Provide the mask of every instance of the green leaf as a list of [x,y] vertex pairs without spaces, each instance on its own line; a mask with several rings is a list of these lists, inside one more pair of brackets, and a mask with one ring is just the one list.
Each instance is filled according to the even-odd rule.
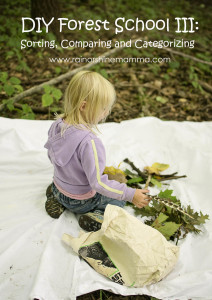
[[152,200],[152,205],[153,203],[154,209],[158,212],[156,213],[160,213],[164,207],[164,204],[161,203],[155,200]]
[[11,99],[9,100],[3,100],[3,102],[1,103],[6,104],[7,108],[11,111],[13,111],[15,109],[13,104],[13,100]]
[[22,109],[24,113],[27,113],[32,111],[31,107],[27,104],[22,104]]
[[135,209],[135,214],[137,215],[141,215],[142,217],[147,216],[145,217],[155,216],[157,212],[155,208],[156,207],[150,206],[146,206],[142,208],[136,208],[138,207],[133,208]]
[[153,178],[151,178],[150,182],[154,185],[155,185],[159,188],[163,187],[162,186],[161,182],[160,182]]
[[143,178],[141,177],[134,177],[136,178],[132,178],[127,181],[127,185],[128,184],[138,183],[143,181]]
[[18,85],[21,83],[20,79],[19,79],[16,77],[11,77],[9,80],[11,84]]
[[170,78],[171,77],[167,74],[164,74],[163,77],[165,80],[169,80]]
[[51,107],[51,112],[57,112],[61,109],[57,106],[53,106],[55,107]]
[[125,169],[124,173],[129,176],[132,177],[137,177],[137,174],[134,173],[128,169]]
[[7,95],[10,96],[15,92],[15,90],[13,86],[11,84],[5,83],[4,85],[4,89]]
[[35,115],[32,110],[30,106],[27,104],[22,104],[22,112],[21,112],[22,114],[21,119],[29,119],[33,120],[35,119]]
[[50,94],[52,91],[52,87],[49,85],[44,85],[44,87],[43,88],[46,94]]
[[157,101],[163,104],[164,104],[169,100],[167,98],[159,96],[157,96],[156,99]]
[[205,214],[207,215],[203,215],[201,211],[200,212],[200,217],[199,215],[198,221],[199,225],[203,224],[207,221],[205,220],[209,220],[209,215]]
[[30,113],[23,114],[21,117],[21,119],[25,119],[34,120],[35,119],[35,115],[32,111],[32,113],[28,112]]
[[6,83],[8,77],[8,73],[6,72],[1,72],[0,75],[0,81],[4,83]]
[[180,67],[180,63],[176,61],[173,61],[169,63],[170,68],[174,69],[178,69]]
[[166,215],[162,213],[160,213],[156,220],[153,222],[152,227],[157,228],[155,227],[160,227],[161,226],[161,222],[162,223],[168,219],[169,217]]
[[51,95],[47,94],[43,94],[45,95],[42,95],[42,106],[45,107],[49,106],[53,103],[53,99]]
[[14,85],[14,87],[18,92],[22,92],[23,91],[23,87],[20,85]]
[[106,78],[107,79],[108,79],[108,75],[105,69],[102,69],[100,72],[102,76]]
[[56,88],[53,88],[52,92],[52,96],[57,100],[59,100],[61,98],[62,94],[61,90]]
[[55,66],[55,72],[56,74],[60,74],[61,72],[61,68],[57,66],[56,68]]
[[191,82],[194,88],[198,88],[198,84],[199,86],[198,82],[194,81]]
[[180,201],[175,197],[177,196],[172,196],[173,190],[169,190],[167,189],[163,191],[159,191],[161,192],[157,195],[162,198],[166,198],[172,201],[172,202],[179,203],[180,205]]
[[14,54],[14,52],[12,51],[7,51],[6,54],[6,60],[7,60],[13,56]]
[[174,235],[174,234],[178,229],[181,225],[182,224],[177,224],[173,222],[167,222],[165,223],[161,226],[159,228],[155,228],[162,234],[163,234],[166,239],[169,240],[172,235]]

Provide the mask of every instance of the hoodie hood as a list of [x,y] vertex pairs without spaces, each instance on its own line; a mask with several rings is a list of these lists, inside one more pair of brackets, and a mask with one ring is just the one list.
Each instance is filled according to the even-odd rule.
[[55,163],[57,165],[61,167],[67,165],[70,160],[75,152],[77,148],[84,138],[91,133],[89,130],[80,129],[73,126],[68,127],[65,131],[63,135],[61,137],[61,131],[65,124],[62,119],[60,119],[55,122],[52,125],[49,130],[48,135],[48,140],[44,147],[48,149],[48,155],[51,161]]

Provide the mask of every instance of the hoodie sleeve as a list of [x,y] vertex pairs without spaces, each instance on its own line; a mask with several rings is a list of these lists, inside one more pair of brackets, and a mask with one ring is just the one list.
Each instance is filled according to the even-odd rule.
[[94,190],[101,194],[114,199],[120,200],[124,200],[129,202],[133,202],[132,201],[135,191],[135,189],[127,187],[127,185],[123,183],[120,183],[114,180],[109,180],[107,175],[103,173],[105,166],[105,160],[106,162],[105,154],[105,150],[101,140],[97,138],[93,138],[82,145],[80,153],[80,157],[83,169],[86,175],[90,185]]

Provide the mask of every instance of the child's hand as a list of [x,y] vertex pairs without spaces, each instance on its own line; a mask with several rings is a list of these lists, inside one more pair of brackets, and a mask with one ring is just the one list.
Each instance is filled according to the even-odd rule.
[[152,199],[148,196],[144,194],[146,193],[149,193],[149,190],[143,189],[136,189],[132,202],[136,207],[141,208],[148,205],[150,200]]

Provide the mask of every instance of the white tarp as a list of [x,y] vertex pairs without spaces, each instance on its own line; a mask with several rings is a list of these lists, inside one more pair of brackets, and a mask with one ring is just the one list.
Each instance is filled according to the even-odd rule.
[[[185,240],[179,241],[180,251],[179,261],[173,271],[164,279],[158,283],[142,288],[128,288],[114,283],[96,272],[75,254],[60,240],[64,232],[77,237],[80,229],[76,217],[72,213],[65,211],[58,220],[51,219],[46,213],[44,206],[46,198],[45,191],[52,178],[53,169],[47,157],[47,153],[43,146],[47,138],[47,133],[52,121],[35,121],[0,118],[0,223],[0,300],[35,299],[46,300],[73,299],[77,296],[99,289],[109,290],[122,295],[139,295],[146,294],[165,300],[212,299],[212,221],[207,221],[200,235],[188,234]],[[107,165],[117,166],[127,156],[137,167],[142,168],[155,162],[171,164],[166,173],[171,173],[177,171],[180,176],[186,174],[187,178],[172,181],[169,188],[173,189],[175,194],[185,206],[189,204],[196,210],[212,216],[212,122],[204,122],[200,123],[186,122],[162,121],[156,118],[149,117],[116,123],[108,123],[100,125],[101,138],[106,148],[107,156]],[[157,189],[150,189],[152,194],[158,193]],[[128,207],[128,212],[133,213],[133,209]],[[123,169],[128,165],[121,164]]]

